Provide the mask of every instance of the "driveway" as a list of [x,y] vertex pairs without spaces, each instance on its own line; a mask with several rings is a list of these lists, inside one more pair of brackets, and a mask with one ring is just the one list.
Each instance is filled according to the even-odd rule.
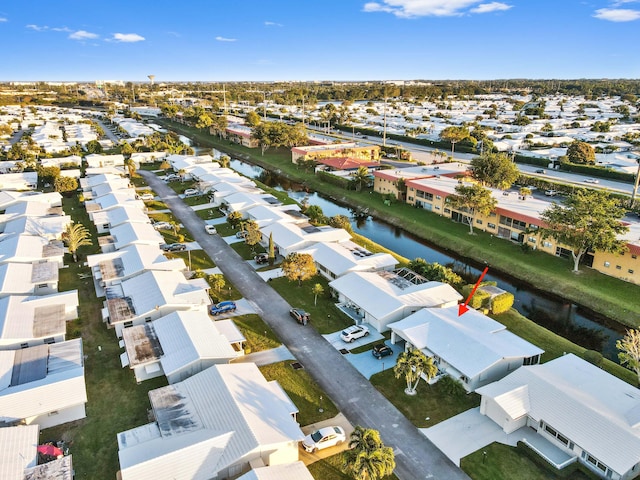
[[170,188],[150,172],[138,171],[191,233],[195,239],[245,298],[250,299],[256,311],[278,336],[282,342],[297,359],[353,425],[361,425],[378,430],[385,444],[393,448],[396,456],[396,475],[403,480],[434,478],[443,479],[465,479],[469,477],[457,467],[441,452],[379,392],[330,344],[313,328],[292,328],[289,313],[290,305],[276,292],[219,236],[205,234],[202,221],[189,206],[185,205]]
[[[403,344],[399,344],[393,345],[389,342],[385,342],[387,346],[391,347],[394,353],[392,355],[378,359],[372,355],[371,350],[357,354],[350,354],[344,355],[344,358],[350,362],[365,378],[370,379],[373,375],[394,367],[396,363],[398,356],[403,350]],[[374,343],[370,345],[373,347]]]

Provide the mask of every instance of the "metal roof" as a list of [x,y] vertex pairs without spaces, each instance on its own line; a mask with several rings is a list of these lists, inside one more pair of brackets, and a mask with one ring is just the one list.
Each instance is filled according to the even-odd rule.
[[20,426],[0,428],[0,463],[0,479],[7,480],[23,480],[25,468],[37,465],[37,452],[36,448],[38,443],[39,429],[38,425],[25,425]]

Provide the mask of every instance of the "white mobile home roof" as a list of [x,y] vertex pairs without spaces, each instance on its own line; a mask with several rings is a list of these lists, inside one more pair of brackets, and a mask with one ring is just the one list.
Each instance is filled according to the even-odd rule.
[[116,250],[132,244],[140,244],[159,245],[164,242],[164,238],[162,236],[151,224],[143,223],[124,223],[110,229],[110,234],[114,239],[114,243]]
[[[2,355],[14,355],[10,384],[0,391],[0,421],[14,421],[48,413],[86,402],[87,398],[84,375],[83,352],[81,338],[55,344],[43,345],[12,351],[1,351]],[[0,372],[4,378],[8,372]]]
[[306,466],[301,460],[293,463],[261,467],[252,469],[252,470],[238,478],[238,480],[313,480],[313,477]]
[[393,268],[398,262],[393,256],[387,253],[380,253],[374,254],[359,246],[352,242],[329,243],[319,242],[299,253],[307,253],[311,254],[316,262],[325,267],[331,272],[337,276],[341,276],[351,271],[369,271]]
[[35,286],[39,284],[58,281],[58,265],[53,262],[46,262],[42,263],[8,263],[0,265],[0,295],[17,294],[29,294],[33,292]]
[[142,272],[146,270],[183,271],[187,268],[184,260],[180,258],[168,259],[156,245],[136,244],[132,244],[117,251],[104,254],[90,255],[87,258],[87,265],[90,267],[98,266],[100,271],[100,278],[106,280],[111,280],[115,278],[128,277]]
[[389,328],[397,332],[419,349],[427,348],[468,377],[473,378],[502,359],[528,357],[543,354],[542,350],[508,331],[505,326],[475,310],[471,309],[462,316],[458,316],[458,306],[438,309],[422,309],[402,320],[389,324]]
[[24,476],[24,472],[25,468],[37,465],[37,447],[39,439],[39,429],[38,425],[24,425],[18,426],[0,428],[0,463],[0,479],[7,480],[22,480]]
[[628,472],[640,460],[640,390],[572,354],[568,354],[541,365],[521,367],[503,379],[478,389],[478,393],[492,398],[507,411],[517,414],[525,411],[535,421],[543,421],[618,473]]

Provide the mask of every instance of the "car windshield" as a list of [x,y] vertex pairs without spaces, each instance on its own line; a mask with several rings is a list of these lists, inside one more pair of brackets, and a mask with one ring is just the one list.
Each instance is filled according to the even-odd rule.
[[314,442],[317,442],[321,440],[322,438],[322,434],[319,432],[321,431],[317,431],[313,433],[312,432],[311,437]]

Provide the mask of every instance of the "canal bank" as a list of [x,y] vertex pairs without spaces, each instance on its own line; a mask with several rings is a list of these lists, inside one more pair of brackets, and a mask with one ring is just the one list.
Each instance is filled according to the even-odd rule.
[[285,151],[275,154],[267,152],[264,157],[241,146],[213,137],[207,133],[173,122],[161,120],[166,126],[195,139],[198,145],[221,149],[233,156],[257,165],[295,182],[300,182],[309,190],[318,190],[324,192],[330,200],[358,211],[368,210],[369,215],[403,231],[408,231],[442,249],[481,265],[489,264],[494,272],[508,272],[509,276],[535,290],[563,299],[568,308],[581,309],[599,316],[598,322],[619,325],[637,326],[640,322],[640,314],[636,308],[640,292],[640,287],[620,281],[591,270],[584,270],[577,279],[570,271],[570,265],[566,262],[538,252],[523,253],[520,247],[509,242],[493,238],[480,232],[472,237],[468,237],[466,227],[425,211],[418,211],[404,204],[396,203],[385,205],[382,198],[377,194],[347,192],[332,185],[325,184],[311,175],[306,174],[291,163]]

